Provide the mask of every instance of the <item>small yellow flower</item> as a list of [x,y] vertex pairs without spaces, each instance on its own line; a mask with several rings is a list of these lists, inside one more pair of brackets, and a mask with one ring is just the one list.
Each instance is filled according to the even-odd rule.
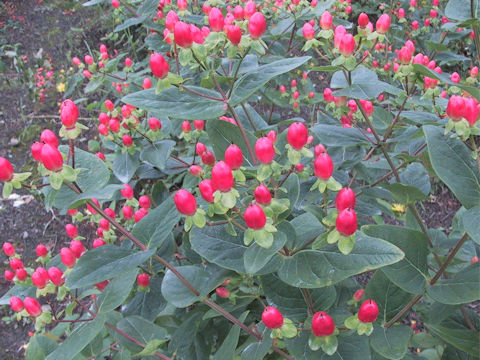
[[406,209],[405,205],[396,203],[392,204],[392,211],[401,213],[405,213]]
[[63,73],[66,71],[63,69],[61,69],[60,72]]
[[64,92],[65,92],[66,87],[65,83],[61,82],[57,84],[56,87],[57,92],[61,93]]

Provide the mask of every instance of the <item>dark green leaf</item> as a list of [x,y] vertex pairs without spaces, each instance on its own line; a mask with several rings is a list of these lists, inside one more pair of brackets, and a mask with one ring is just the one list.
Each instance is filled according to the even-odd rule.
[[142,16],[140,17],[138,17],[130,18],[126,20],[121,24],[117,26],[114,30],[114,32],[118,32],[126,29],[132,26],[140,24],[146,20],[146,17]]
[[273,244],[270,249],[266,249],[261,247],[255,243],[252,243],[246,250],[244,254],[244,263],[245,269],[248,274],[252,274],[256,273],[262,269],[270,260],[285,244],[287,239],[285,235],[282,232],[278,231],[274,235],[274,240]]
[[472,239],[475,242],[480,245],[480,206],[477,206],[471,209],[464,212],[462,216],[463,225],[465,230]]
[[100,201],[105,200],[110,200],[116,192],[124,188],[124,185],[122,185],[110,184],[101,189],[84,192],[80,194],[73,200],[71,204],[75,203],[82,200],[86,200],[94,198]]
[[[233,360],[235,355],[235,350],[237,347],[241,329],[238,325],[233,324],[227,336],[218,350],[215,354],[213,360]],[[244,322],[249,311],[245,311],[239,318],[240,322]]]
[[448,137],[443,134],[443,129],[429,125],[423,127],[425,133],[432,166],[439,177],[452,191],[466,208],[469,209],[480,204],[480,183],[478,171],[475,167],[467,147],[458,139]]
[[41,334],[38,334],[31,338],[26,349],[25,354],[25,360],[43,360],[48,355],[56,349],[58,345],[55,341]]
[[442,326],[429,324],[424,324],[428,329],[443,340],[458,349],[474,356],[478,356],[480,353],[480,345],[479,336],[477,331],[469,330],[454,329],[448,328]]
[[166,306],[166,302],[161,293],[161,285],[163,279],[159,276],[153,276],[150,280],[149,290],[145,291],[137,292],[133,298],[128,303],[123,313],[125,316],[136,315],[140,316],[150,321],[154,321],[159,314]]
[[140,159],[156,167],[161,170],[164,170],[168,158],[169,158],[172,149],[175,144],[175,141],[169,140],[162,140],[144,148],[140,155]]
[[[150,341],[156,339],[163,340],[167,334],[166,330],[150,322],[139,316],[130,316],[123,319],[116,324],[117,328],[138,341],[145,345]],[[142,348],[123,336],[112,330],[111,333],[116,340],[124,347],[134,353],[141,352]]]
[[307,242],[312,240],[325,231],[324,227],[315,216],[310,213],[305,213],[296,217],[289,223],[294,227],[296,235],[296,243],[289,245],[294,248],[299,248]]
[[355,128],[344,128],[340,126],[332,125],[326,125],[320,124],[312,127],[311,130],[315,135],[319,142],[327,146],[352,146],[362,144],[368,144],[369,142],[367,138],[359,131]]
[[122,305],[129,295],[135,282],[139,270],[135,268],[128,271],[120,273],[117,277],[110,281],[106,288],[102,292],[98,297],[98,312],[102,312],[105,313],[115,309],[119,306]]
[[280,279],[293,287],[318,288],[328,286],[341,281],[353,275],[378,268],[398,262],[404,258],[404,253],[395,246],[385,241],[367,236],[357,231],[355,247],[349,255],[344,255],[337,251],[336,245],[328,250],[317,251],[311,250],[302,251],[291,257],[287,257],[283,265],[278,272]]
[[61,343],[59,347],[48,356],[45,360],[70,360],[80,353],[84,347],[88,345],[98,334],[103,329],[105,321],[105,316],[99,313],[93,321],[83,322],[77,324],[71,334]]
[[407,204],[414,203],[421,200],[425,200],[427,197],[422,191],[417,188],[413,186],[400,183],[395,183],[383,186],[388,189],[392,194],[393,198],[398,202],[402,204]]
[[200,296],[197,296],[192,292],[178,279],[174,273],[169,270],[166,273],[162,285],[162,293],[165,299],[176,307],[180,308],[184,308],[205,297],[213,290],[225,281],[229,273],[229,272],[214,265],[201,266],[199,265],[189,265],[187,266],[180,266],[176,268],[181,275],[196,289],[200,292]]
[[[472,18],[471,9],[471,0],[450,0],[447,4],[445,10],[445,16],[449,19],[453,20],[464,21]],[[480,11],[478,8],[477,11]]]
[[173,200],[173,196],[171,196],[161,204],[154,209],[133,227],[132,233],[135,237],[150,248],[160,247],[170,234],[180,219],[180,215],[175,206]]
[[137,158],[133,156],[128,153],[116,153],[115,158],[113,164],[113,172],[116,177],[123,183],[128,183],[134,175],[140,164]]
[[391,360],[402,360],[407,352],[410,339],[413,333],[412,329],[406,325],[399,325],[388,328],[375,327],[370,339],[370,344],[375,351],[384,357]]
[[10,298],[14,296],[21,297],[19,298],[31,297],[35,297],[36,289],[36,287],[31,285],[27,286],[19,285],[21,284],[16,284],[8,290],[8,292],[3,295],[0,299],[0,305],[5,305],[9,304]]
[[67,278],[66,284],[71,289],[89,286],[114,277],[121,273],[136,267],[144,262],[154,254],[154,250],[146,251],[134,251],[125,249],[112,245],[105,245],[100,247],[90,250],[83,255],[77,262],[71,273]]
[[[122,102],[132,105],[145,110],[158,112],[164,115],[172,118],[189,120],[200,119],[210,119],[217,118],[225,114],[222,102],[206,98],[206,97],[194,94],[185,90],[181,91],[176,88],[171,88],[163,91],[156,96],[155,89],[151,89],[140,91],[127,95],[122,98]],[[200,87],[190,86],[188,88],[204,95],[217,98],[222,98],[218,92]]]
[[261,66],[254,70],[249,72],[238,79],[233,88],[232,95],[229,102],[231,106],[235,106],[247,100],[252,95],[261,88],[269,81],[277,76],[290,71],[306,63],[310,59],[309,55],[304,57],[286,58]]
[[426,279],[428,272],[427,262],[428,250],[428,243],[425,235],[421,232],[403,227],[388,225],[380,225],[376,226],[363,226],[361,231],[370,236],[383,239],[399,247],[405,254],[405,258],[401,261],[381,269],[390,280],[405,291],[415,294],[421,294],[425,291]]
[[469,303],[480,299],[480,288],[479,284],[480,274],[480,263],[476,263],[471,265],[457,273],[453,278],[440,280],[434,285],[428,287],[427,292],[430,297],[436,301],[440,302],[440,303],[453,305],[458,304]]

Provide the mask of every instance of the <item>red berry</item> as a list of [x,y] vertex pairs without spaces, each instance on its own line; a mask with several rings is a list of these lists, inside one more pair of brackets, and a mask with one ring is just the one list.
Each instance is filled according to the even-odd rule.
[[224,157],[226,162],[230,167],[233,170],[240,168],[243,162],[243,154],[241,149],[235,144],[231,144],[225,151]]
[[308,131],[306,127],[303,123],[299,122],[295,122],[290,125],[288,129],[287,136],[287,141],[295,150],[299,150],[304,147],[307,142],[308,135]]
[[157,130],[161,129],[162,125],[159,119],[152,117],[151,116],[148,121],[150,129],[153,131],[157,131]]
[[74,127],[77,121],[79,114],[79,113],[78,109],[76,105],[72,100],[68,99],[62,102],[60,109],[60,118],[62,123],[66,128],[70,128]]
[[135,223],[137,223],[144,217],[148,214],[148,210],[147,210],[144,208],[139,208],[134,214],[134,219]]
[[479,260],[478,256],[473,256],[475,257],[472,257],[470,262],[471,264],[475,264],[475,263],[479,262]]
[[16,258],[12,258],[11,260],[10,258],[9,264],[12,270],[16,270],[22,268],[23,268],[23,263],[21,259]]
[[198,177],[202,176],[203,172],[203,170],[201,166],[197,165],[191,165],[189,169],[189,172],[194,176]]
[[48,270],[48,275],[50,280],[54,285],[59,286],[64,285],[62,284],[66,281],[65,280],[63,277],[63,271],[56,267],[50,267]]
[[41,160],[46,169],[51,170],[49,171],[57,172],[62,169],[63,165],[63,159],[62,155],[57,148],[50,145],[50,144],[46,144],[42,147],[41,156]]
[[39,244],[36,248],[36,255],[40,257],[44,257],[48,254],[48,250],[45,245],[41,244]]
[[237,45],[241,42],[242,34],[241,28],[238,25],[234,24],[236,25],[231,25],[227,27],[227,37],[232,44]]
[[95,286],[98,290],[102,291],[101,290],[105,289],[105,287],[110,283],[108,282],[110,281],[106,280],[104,281],[103,281],[99,283],[95,284]]
[[104,153],[98,152],[94,155],[103,161],[107,160],[106,159],[105,155],[103,154]]
[[219,190],[223,192],[228,192],[234,186],[234,181],[232,171],[230,167],[225,161],[220,161],[214,165],[212,169],[212,174],[211,176],[213,188],[216,190]]
[[31,297],[26,297],[23,302],[25,308],[29,314],[30,315],[35,317],[39,316],[42,312],[41,306],[38,301],[38,300]]
[[259,161],[265,164],[270,164],[273,160],[275,156],[275,151],[273,143],[271,139],[267,137],[262,137],[257,140],[255,146],[255,154]]
[[304,165],[301,163],[295,165],[295,170],[298,172],[303,172],[304,170]]
[[199,142],[196,144],[196,148],[195,150],[197,155],[201,156],[206,150],[206,146],[203,143]]
[[114,109],[114,104],[111,100],[107,99],[104,103],[105,107],[108,111],[113,111]]
[[124,218],[127,219],[127,220],[132,218],[133,216],[133,208],[129,206],[124,206],[122,209],[122,213]]
[[15,276],[16,276],[18,280],[23,281],[28,277],[28,274],[26,270],[22,268],[21,269],[17,269],[15,272]]
[[213,194],[215,191],[213,187],[212,183],[210,179],[204,179],[206,180],[202,180],[199,184],[199,189],[202,197],[205,201],[210,202],[210,203],[214,201],[214,197]]
[[369,18],[367,14],[365,13],[361,13],[358,18],[358,25],[363,28],[367,26],[369,22]]
[[461,120],[465,112],[465,100],[462,96],[456,95],[452,95],[449,100],[446,111],[448,116],[454,121],[458,121]]
[[129,147],[133,145],[133,140],[131,136],[127,134],[124,134],[122,137],[122,139],[123,145]]
[[218,8],[214,7],[210,10],[208,18],[210,27],[211,27],[212,31],[218,32],[223,31],[224,24],[224,20],[222,12]]
[[13,281],[15,276],[15,273],[9,270],[7,270],[4,272],[4,276],[7,281]]
[[43,143],[39,142],[34,142],[31,146],[31,152],[34,159],[34,160],[39,161],[41,161],[41,152],[43,145]]
[[152,83],[150,79],[151,78],[145,77],[147,78],[144,78],[142,86],[143,86],[143,89],[150,89],[152,85]]
[[231,295],[230,294],[229,290],[222,286],[215,289],[217,296],[221,297],[222,298],[227,298]]
[[174,201],[178,211],[184,215],[190,216],[195,214],[196,210],[196,200],[194,196],[188,191],[184,189],[180,189],[175,193],[174,197]]
[[128,184],[124,184],[124,189],[121,189],[120,191],[122,196],[126,199],[132,199],[134,195],[133,188]]
[[150,198],[146,195],[141,195],[139,199],[139,203],[140,207],[147,209],[151,207],[151,205]]
[[174,31],[174,37],[175,43],[179,46],[184,48],[188,48],[192,46],[193,40],[193,36],[191,31],[191,27],[187,24],[181,21],[179,21],[175,23],[173,33]]
[[69,248],[68,248],[65,247],[60,250],[60,255],[62,263],[67,267],[70,268],[74,266],[76,261],[76,257],[72,250]]
[[332,27],[333,19],[333,18],[330,12],[326,11],[321,15],[320,22],[320,27],[324,30],[328,30]]
[[106,208],[104,211],[108,216],[109,217],[113,219],[116,217],[116,214],[114,210],[110,208]]
[[43,289],[46,285],[49,279],[47,270],[42,267],[38,267],[32,274],[31,277],[33,285],[40,289]]
[[322,153],[316,157],[314,164],[314,172],[317,177],[323,180],[327,180],[332,176],[333,172],[333,162],[330,156],[326,153]]
[[205,122],[204,120],[194,120],[193,122],[195,129],[199,131],[203,131],[204,130]]
[[149,287],[150,279],[149,275],[145,273],[144,273],[137,275],[137,284],[142,287]]
[[56,148],[59,146],[59,142],[57,136],[50,130],[48,129],[44,129],[41,134],[40,139],[43,143],[48,144],[53,147]]
[[169,65],[168,63],[162,55],[158,53],[153,53],[150,57],[150,67],[153,74],[155,76],[161,79],[165,78],[168,74],[169,70]]
[[212,151],[206,150],[201,156],[202,162],[203,164],[208,165],[213,165],[215,161],[215,157]]
[[284,320],[283,316],[280,312],[279,310],[274,307],[270,306],[267,306],[264,310],[262,314],[262,320],[264,324],[267,328],[272,329],[280,328],[283,324]]
[[100,238],[95,238],[97,239],[94,239],[92,246],[92,248],[96,248],[102,246],[106,244],[104,240]]
[[8,160],[2,157],[0,157],[0,181],[4,181],[5,182],[9,181],[13,178],[14,172],[13,166],[11,164]]
[[326,149],[323,144],[319,144],[314,147],[314,153],[315,157],[318,157],[320,154],[325,153],[326,153]]
[[261,184],[262,185],[257,186],[254,191],[254,196],[257,203],[264,205],[269,205],[271,201],[272,197],[270,191],[265,185]]
[[101,135],[105,136],[108,135],[109,131],[109,130],[108,126],[104,124],[100,124],[98,127],[98,131]]
[[73,224],[67,224],[65,227],[66,232],[69,237],[74,238],[78,236],[78,231],[75,225]]
[[22,300],[18,297],[16,296],[12,296],[10,299],[10,305],[13,311],[14,310],[16,312],[20,312],[24,309],[24,305]]
[[313,334],[318,337],[322,337],[332,335],[335,330],[335,324],[333,319],[325,312],[321,311],[314,314],[312,319],[312,323],[311,325]]
[[173,32],[175,27],[175,25],[179,20],[178,15],[172,10],[170,10],[167,14],[165,18],[165,25],[168,30]]
[[341,235],[348,236],[354,234],[357,229],[357,219],[356,212],[352,208],[348,208],[341,211],[338,215],[336,221],[336,228]]
[[183,132],[188,133],[191,131],[191,125],[189,121],[183,121],[181,127]]
[[77,240],[73,240],[70,244],[70,250],[72,251],[76,258],[80,258],[83,254],[85,250],[85,248],[82,242]]
[[265,214],[263,210],[259,205],[255,204],[250,204],[246,209],[244,213],[244,220],[248,228],[255,229],[261,229],[265,226],[266,222],[266,218]]
[[256,12],[250,17],[248,25],[248,29],[252,39],[257,39],[261,37],[265,32],[266,28],[266,22],[265,18],[263,14],[259,12]]
[[374,300],[368,299],[360,306],[358,314],[358,318],[361,322],[368,323],[374,322],[377,318],[379,313],[379,309],[377,305]]
[[308,22],[304,24],[302,30],[303,35],[306,40],[310,40],[314,39],[315,36],[315,32],[314,27]]
[[340,52],[343,56],[348,57],[353,54],[356,45],[355,40],[352,34],[346,34],[340,39],[339,50]]
[[359,289],[354,293],[353,298],[355,301],[359,301],[363,298],[364,294],[364,289]]
[[356,199],[355,192],[350,188],[342,188],[337,195],[335,201],[335,205],[338,211],[341,211],[347,208],[354,208],[356,203]]
[[15,248],[12,244],[8,242],[4,242],[2,247],[4,252],[7,256],[13,256],[15,253]]
[[376,23],[376,31],[381,34],[383,34],[387,33],[390,27],[391,21],[390,16],[386,14],[384,14],[380,16]]

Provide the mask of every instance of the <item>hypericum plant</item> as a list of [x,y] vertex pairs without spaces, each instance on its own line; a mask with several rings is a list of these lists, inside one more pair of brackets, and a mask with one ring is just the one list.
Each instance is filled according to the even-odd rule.
[[[15,284],[0,302],[9,303],[19,318],[32,318],[36,330],[25,352],[28,359],[135,358],[192,359],[469,359],[478,356],[479,317],[469,304],[480,299],[478,254],[480,250],[480,178],[478,62],[480,43],[478,0],[379,2],[322,1],[224,2],[119,1],[111,1],[118,26],[106,39],[117,39],[127,27],[136,52],[110,51],[106,47],[72,59],[85,83],[85,94],[96,94],[95,100],[64,100],[56,133],[46,129],[30,149],[37,166],[32,173],[16,173],[8,160],[0,157],[0,177],[5,197],[22,186],[44,196],[46,205],[72,217],[65,229],[69,239],[57,255],[41,243],[36,247],[37,265],[24,264],[13,243],[2,245],[11,270],[5,271],[5,278]],[[461,205],[448,228],[434,228],[419,206],[433,194],[432,185],[448,187]],[[78,122],[81,101],[98,110],[99,142],[89,141],[89,152],[77,148],[79,135],[88,127]],[[78,231],[81,222],[96,226],[96,237]],[[93,0],[84,5],[104,3]]]

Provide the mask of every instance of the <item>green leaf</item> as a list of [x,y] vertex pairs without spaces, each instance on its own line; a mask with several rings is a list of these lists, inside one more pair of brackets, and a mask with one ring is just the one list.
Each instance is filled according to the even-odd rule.
[[416,73],[425,76],[442,81],[442,82],[459,88],[466,91],[480,102],[480,89],[478,88],[463,84],[460,83],[458,84],[450,80],[450,75],[445,73],[439,74],[423,65],[419,64],[412,64],[413,68]]
[[450,344],[454,347],[460,350],[477,357],[480,352],[480,343],[477,331],[469,330],[453,329],[437,325],[429,324],[424,325],[432,332],[446,342]]
[[[307,309],[304,298],[299,288],[296,288],[286,284],[279,279],[277,275],[272,274],[261,277],[261,283],[266,297],[269,304],[278,308],[281,313],[286,317],[294,321],[303,321],[308,315]],[[325,288],[311,290],[310,295],[315,309],[327,310],[334,304],[336,297],[336,291],[334,286],[324,287]]]
[[244,265],[246,270],[248,274],[253,274],[257,272],[263,268],[277,252],[279,250],[285,245],[287,238],[282,232],[278,231],[273,234],[274,240],[272,246],[268,249],[261,247],[256,243],[251,244],[247,249],[244,254]]
[[368,139],[356,128],[344,128],[340,126],[334,125],[329,125],[319,124],[312,127],[311,130],[317,138],[319,142],[327,146],[353,146],[361,144],[365,144],[369,143]]
[[478,171],[475,166],[468,149],[459,139],[450,138],[445,136],[442,129],[434,126],[429,125],[423,127],[426,138],[432,166],[438,176],[452,191],[463,205],[468,209],[480,205],[480,183]]
[[365,294],[364,298],[369,299],[374,299],[379,308],[379,317],[378,321],[385,322],[393,318],[413,297],[413,295],[404,291],[388,279],[382,271],[377,271],[368,283],[368,284],[365,290]]
[[249,103],[244,104],[245,109],[241,106],[237,106],[235,109],[239,117],[240,121],[243,125],[245,129],[251,132],[256,132],[254,131],[269,129],[270,127],[262,117]]
[[98,312],[106,313],[117,308],[118,306],[122,305],[129,295],[135,282],[139,270],[135,268],[128,271],[118,274],[118,276],[111,281],[98,297]]
[[60,345],[56,350],[49,354],[46,360],[71,360],[85,348],[99,333],[103,329],[105,321],[105,316],[102,314],[98,314],[95,319],[91,321],[78,323],[72,332]]
[[116,27],[115,26],[114,32],[118,32],[126,29],[132,26],[141,24],[143,22],[147,19],[146,18],[145,16],[140,16],[142,17],[133,17],[126,20],[121,24]]
[[[450,0],[447,4],[445,10],[445,16],[449,19],[455,20],[462,21],[468,20],[472,18],[471,11],[471,0]],[[477,17],[479,16],[478,12],[480,9],[477,9]]]
[[[223,102],[206,98],[202,96],[194,94],[185,90],[181,91],[176,88],[169,88],[156,95],[155,89],[151,89],[135,92],[122,98],[122,102],[126,103],[145,110],[157,112],[163,115],[178,119],[192,120],[199,119],[210,119],[217,118],[225,114],[223,106]],[[221,98],[221,96],[218,92],[200,87],[192,86],[188,86],[189,89],[210,97]]]
[[146,344],[144,349],[135,355],[136,356],[142,356],[155,355],[155,354],[160,346],[166,342],[166,340],[152,339]]
[[[214,119],[207,122],[207,132],[212,144],[213,150],[217,159],[223,158],[225,151],[232,143],[238,145],[242,151],[244,159],[244,165],[253,166],[253,161],[249,153],[247,146],[244,142],[239,128],[235,125],[223,120]],[[247,138],[253,150],[254,148],[257,138],[246,130]]]
[[257,91],[261,89],[268,82],[277,76],[290,71],[306,63],[310,59],[309,55],[304,57],[286,58],[263,65],[254,70],[249,72],[238,79],[233,88],[232,95],[229,102],[231,106],[235,106],[245,101]]
[[25,352],[25,360],[43,360],[48,355],[56,349],[58,345],[55,341],[43,335],[39,334],[31,338],[29,342]]
[[[95,156],[95,155],[77,148],[75,148],[75,155],[76,169],[81,168],[82,170],[77,179],[77,183],[83,192],[86,192],[101,189],[108,183],[110,177],[110,173],[104,161]],[[59,147],[59,151],[65,154],[68,152],[68,146],[63,145]]]
[[171,233],[174,227],[180,221],[180,215],[175,206],[173,200],[173,196],[171,196],[161,204],[155,208],[139,222],[134,227],[131,234],[150,248],[160,247]]
[[354,275],[398,262],[404,258],[404,254],[401,250],[385,241],[367,236],[360,232],[356,232],[356,243],[354,248],[350,254],[344,255],[338,252],[331,247],[327,250],[318,251],[310,250],[302,251],[291,257],[287,257],[283,265],[278,272],[280,279],[293,287],[318,288],[328,286],[334,284]]
[[310,213],[305,213],[296,217],[289,222],[294,227],[296,235],[296,240],[293,244],[289,244],[289,248],[299,248],[309,241],[315,238],[325,231],[325,227],[321,224],[315,216]]
[[391,192],[394,199],[398,202],[402,204],[408,204],[427,199],[427,196],[419,189],[413,186],[400,183],[394,183],[383,186]]
[[163,278],[155,275],[150,280],[149,290],[145,291],[137,292],[133,298],[127,304],[123,313],[125,316],[136,315],[140,316],[150,321],[154,321],[167,304],[161,293],[161,286]]
[[480,205],[475,207],[468,210],[463,213],[462,218],[463,225],[465,230],[472,239],[475,242],[480,245]]
[[228,276],[229,271],[222,269],[215,265],[210,264],[206,266],[193,265],[181,266],[176,268],[183,277],[192,284],[192,286],[200,292],[200,296],[197,296],[188,289],[176,276],[171,270],[168,270],[165,275],[162,285],[162,293],[165,299],[176,307],[180,308],[184,308],[205,297],[213,290],[225,281]]
[[84,192],[80,194],[72,201],[70,205],[82,200],[85,200],[94,198],[100,201],[103,200],[110,200],[116,192],[124,188],[124,185],[110,184],[101,189]]
[[31,285],[25,286],[18,284],[16,284],[8,290],[8,292],[3,295],[0,299],[0,305],[5,305],[9,304],[10,298],[14,296],[21,297],[19,298],[31,297],[35,297],[36,290],[37,288],[36,287]]
[[144,148],[140,155],[140,159],[156,167],[161,170],[165,170],[166,163],[171,153],[172,149],[176,142],[172,140],[162,140]]
[[140,165],[140,163],[137,158],[133,156],[128,153],[124,153],[116,152],[113,164],[113,172],[116,177],[123,183],[128,183],[134,175],[136,171]]
[[66,284],[71,289],[89,286],[97,283],[117,276],[120,272],[124,272],[136,267],[144,262],[154,254],[154,250],[146,251],[134,251],[125,249],[112,245],[105,245],[100,247],[90,250],[83,255],[77,262],[72,272],[67,278]]
[[440,303],[453,305],[473,302],[480,299],[480,288],[479,284],[480,274],[480,263],[477,262],[458,272],[453,278],[440,280],[434,285],[427,288],[427,293],[431,298]]
[[[167,335],[167,331],[159,326],[152,323],[139,316],[130,316],[123,319],[116,324],[117,328],[143,344],[146,344],[155,339],[160,340],[164,339]],[[128,339],[122,336],[113,330],[109,330],[112,335],[119,343],[121,345],[133,353],[137,353],[142,351],[142,347],[138,346]]]
[[269,335],[264,332],[262,335],[264,339],[260,342],[255,342],[247,346],[241,355],[241,360],[263,360],[270,350],[273,343],[273,339]]
[[354,99],[362,99],[367,100],[376,97],[385,91],[394,93],[400,91],[389,84],[379,80],[377,74],[373,71],[361,65],[351,73],[351,85],[349,85],[342,71],[335,72],[332,77],[330,87],[333,89],[342,89],[333,92],[333,96],[347,96]]
[[426,278],[428,274],[427,258],[428,254],[428,243],[426,237],[422,232],[398,226],[386,225],[380,225],[376,226],[363,226],[362,231],[367,235],[385,240],[400,248],[405,254],[405,258],[401,261],[389,266],[381,268],[385,275],[395,284],[407,292],[415,294],[423,294],[426,286]]
[[421,163],[413,163],[408,165],[405,170],[400,173],[400,177],[401,183],[413,186],[419,189],[423,194],[428,195],[431,189],[430,178],[427,172],[424,167]]
[[[241,329],[238,325],[233,324],[228,334],[216,353],[213,358],[215,360],[233,360],[235,355],[235,350],[237,347],[239,339]],[[246,311],[239,317],[240,322],[244,322],[249,312],[250,311]]]
[[375,327],[370,339],[370,345],[375,351],[384,357],[391,360],[402,360],[407,352],[410,339],[413,333],[412,329],[408,326],[404,325],[399,325],[388,328]]

